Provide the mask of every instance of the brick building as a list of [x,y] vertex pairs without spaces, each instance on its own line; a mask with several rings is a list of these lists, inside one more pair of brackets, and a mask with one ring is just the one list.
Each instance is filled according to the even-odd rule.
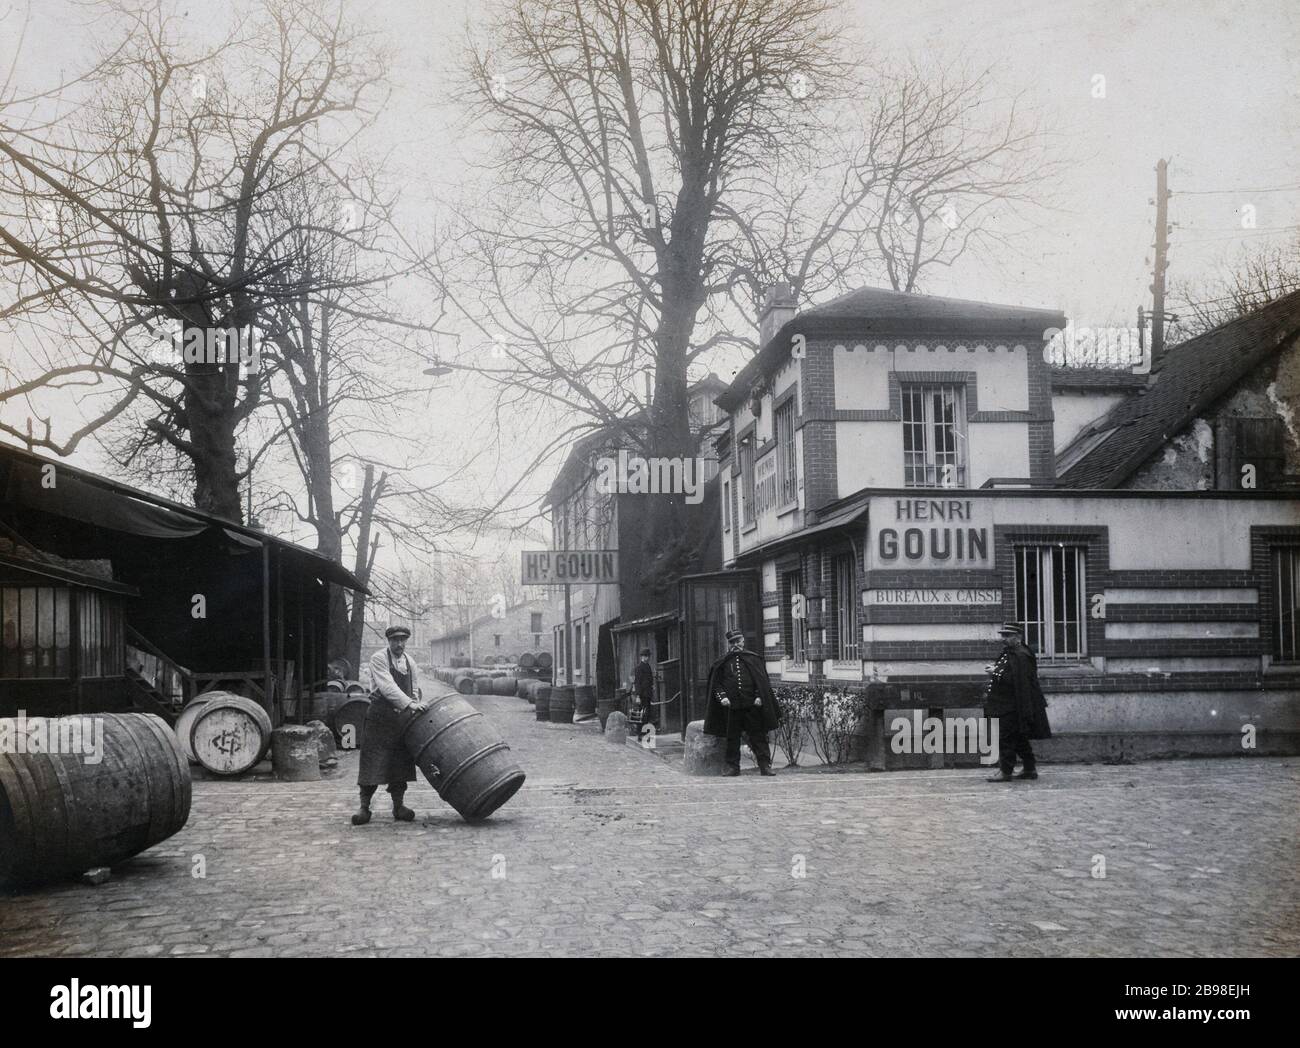
[[700,660],[733,620],[758,637],[773,679],[906,695],[935,706],[977,705],[1000,621],[1019,621],[1037,652],[1061,755],[1240,751],[1242,726],[1254,725],[1262,748],[1295,752],[1300,741],[1300,655],[1296,641],[1300,564],[1296,412],[1300,410],[1300,293],[1169,350],[1146,374],[1071,372],[1051,367],[1043,356],[1051,330],[1066,327],[1058,312],[863,289],[796,315],[788,289],[768,294],[759,353],[717,400],[733,423],[721,442],[723,556],[737,583],[701,621]]
[[553,597],[537,597],[506,608],[501,616],[490,612],[475,619],[469,624],[432,637],[419,651],[435,666],[450,666],[453,655],[471,658],[473,664],[482,665],[487,658],[516,660],[524,652],[550,651],[552,631],[558,618],[562,620],[564,606]]
[[[627,428],[644,426],[642,419],[626,420],[614,432],[596,431],[574,445],[546,496],[556,550],[607,549],[619,551],[618,585],[573,585],[571,592],[571,627],[566,637],[562,615],[556,623],[553,649],[557,682],[565,679],[567,660],[572,659],[574,684],[593,683],[602,697],[621,687],[629,687],[639,651],[649,647],[659,680],[658,690],[670,698],[680,687],[676,669],[680,658],[677,590],[652,584],[645,541],[645,499],[661,495],[601,489],[600,464],[628,451]],[[699,500],[667,495],[681,500],[686,546],[696,551],[692,568],[701,572],[719,569],[717,455],[713,440],[724,416],[713,401],[727,385],[712,373],[688,387],[688,411],[692,432],[699,441]],[[679,724],[679,710],[665,710],[666,723]]]

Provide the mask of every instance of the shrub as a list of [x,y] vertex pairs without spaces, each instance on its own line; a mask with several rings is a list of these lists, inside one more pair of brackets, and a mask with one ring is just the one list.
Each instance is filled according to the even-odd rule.
[[796,766],[806,738],[807,725],[813,714],[813,691],[807,687],[778,686],[775,690],[777,702],[782,714],[780,723],[776,731],[776,743],[785,755],[788,767]]
[[850,759],[855,730],[866,710],[866,694],[841,690],[807,689],[811,697],[811,739],[815,753],[827,764],[843,763]]

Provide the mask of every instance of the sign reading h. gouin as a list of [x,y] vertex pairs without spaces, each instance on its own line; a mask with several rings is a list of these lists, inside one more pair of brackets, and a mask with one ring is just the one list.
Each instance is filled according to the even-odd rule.
[[618,580],[618,550],[584,550],[580,551],[526,551],[522,553],[522,585],[587,584],[615,584]]

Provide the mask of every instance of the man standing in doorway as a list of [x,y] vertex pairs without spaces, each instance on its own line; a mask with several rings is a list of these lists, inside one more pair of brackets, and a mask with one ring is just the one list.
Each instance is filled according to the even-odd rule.
[[1010,782],[1017,758],[1023,762],[1022,772],[1013,778],[1037,780],[1036,761],[1029,740],[1051,738],[1051,733],[1046,712],[1046,702],[1038,682],[1035,655],[1025,644],[1022,626],[1007,622],[998,631],[1004,646],[999,658],[991,667],[985,710],[986,717],[997,717],[999,726],[999,773],[989,778],[989,782]]
[[763,776],[775,775],[766,733],[777,729],[780,713],[763,660],[758,654],[745,650],[743,632],[735,628],[726,633],[729,650],[711,667],[707,687],[709,699],[703,730],[706,734],[726,737],[724,776],[739,776],[741,733],[745,733]]
[[363,730],[358,778],[361,808],[352,817],[353,825],[364,825],[371,820],[370,802],[378,786],[385,784],[391,797],[394,820],[411,822],[416,814],[402,803],[408,783],[416,779],[414,762],[402,744],[401,734],[413,715],[424,711],[415,661],[405,654],[405,643],[411,633],[405,626],[390,626],[385,633],[389,646],[371,656],[369,666],[374,684]]
[[652,724],[657,730],[656,709],[653,703],[654,689],[654,672],[650,665],[651,659],[650,649],[641,649],[634,676],[634,690],[642,724]]

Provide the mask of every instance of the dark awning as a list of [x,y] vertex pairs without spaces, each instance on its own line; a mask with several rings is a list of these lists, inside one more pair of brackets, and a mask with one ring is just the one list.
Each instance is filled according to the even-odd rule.
[[867,515],[870,502],[862,501],[835,511],[819,522],[789,534],[781,536],[759,546],[738,554],[735,560],[738,564],[761,556],[766,557],[777,551],[802,542],[810,537],[847,526],[855,523]]
[[102,591],[129,596],[139,596],[139,590],[129,585],[76,571],[65,567],[24,557],[16,557],[0,554],[0,564],[15,568],[21,571],[53,580]]
[[209,532],[222,541],[254,550],[271,543],[301,569],[318,579],[362,593],[369,592],[351,572],[329,558],[288,541],[92,474],[66,463],[45,458],[15,447],[0,444],[0,502],[81,523],[95,528],[148,539],[181,540]]

